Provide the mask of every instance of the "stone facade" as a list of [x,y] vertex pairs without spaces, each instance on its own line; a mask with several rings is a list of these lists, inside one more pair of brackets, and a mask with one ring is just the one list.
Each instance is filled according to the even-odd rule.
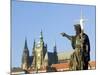
[[34,39],[34,42],[32,52],[32,56],[29,56],[29,51],[27,45],[27,41],[25,38],[25,45],[22,57],[22,62],[21,67],[23,70],[34,69],[35,71],[45,67],[48,66],[52,65],[50,64],[54,64],[58,63],[58,58],[56,48],[56,44],[54,47],[54,52],[48,52],[47,49],[47,44],[44,43],[42,31],[41,30],[40,38],[38,42],[37,43]]

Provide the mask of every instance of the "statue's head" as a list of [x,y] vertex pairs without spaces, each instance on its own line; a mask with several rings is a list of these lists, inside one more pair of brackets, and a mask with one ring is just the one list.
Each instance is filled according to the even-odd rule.
[[80,24],[75,24],[74,27],[76,32],[76,36],[77,35],[81,33],[81,28]]

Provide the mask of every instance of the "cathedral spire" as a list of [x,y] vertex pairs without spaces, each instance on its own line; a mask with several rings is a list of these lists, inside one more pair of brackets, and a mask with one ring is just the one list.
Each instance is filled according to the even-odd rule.
[[27,45],[27,39],[25,37],[25,42],[24,49],[22,57],[22,66],[21,64],[22,69],[26,70],[27,68],[28,70],[29,64],[29,51]]
[[55,41],[54,46],[54,52],[57,52],[56,43]]
[[34,39],[33,48],[32,55],[34,55],[35,49],[35,41]]
[[28,49],[27,44],[27,38],[25,36],[25,42],[24,49]]
[[57,53],[56,42],[54,44],[54,49],[53,47],[54,51],[54,59],[53,57],[54,61],[54,64],[58,63],[58,57]]
[[41,28],[40,37],[40,42],[43,43],[43,33]]
[[44,39],[43,38],[42,28],[41,30],[40,39]]

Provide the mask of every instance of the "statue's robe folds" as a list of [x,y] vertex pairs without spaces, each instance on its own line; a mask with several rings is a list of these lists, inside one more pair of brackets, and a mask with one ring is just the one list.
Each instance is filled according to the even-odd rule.
[[81,69],[86,70],[88,69],[88,63],[90,60],[90,44],[88,36],[87,36],[84,32],[82,36],[78,35],[76,36],[69,36],[70,38],[73,49],[75,50],[71,56],[70,61],[70,69],[73,70],[83,70]]

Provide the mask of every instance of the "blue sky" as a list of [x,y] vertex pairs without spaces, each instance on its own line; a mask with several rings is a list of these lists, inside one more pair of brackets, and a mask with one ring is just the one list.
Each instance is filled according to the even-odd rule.
[[30,52],[30,56],[32,52],[32,50],[34,39],[37,41],[39,40],[40,32],[42,28],[45,43],[47,43],[48,47],[48,51],[53,51],[53,46],[55,41],[56,41],[57,47],[58,52],[66,51],[68,50],[72,50],[71,44],[69,40],[65,38],[63,38],[60,34],[61,32],[65,32],[70,35],[75,35],[75,33],[73,25],[78,22],[75,22],[80,19],[81,11],[82,9],[84,17],[84,18],[88,19],[85,23],[84,30],[86,31],[84,32],[88,34],[90,40],[91,50],[91,60],[95,60],[95,49],[96,51],[95,44],[95,6],[91,6],[85,5],[87,6],[82,5],[78,5],[64,4],[44,3],[32,2],[28,2],[12,1],[12,16],[11,14],[12,20],[12,48],[11,46],[12,52],[12,64],[13,68],[15,66],[17,67],[21,65],[21,61],[22,55],[23,50],[25,41],[25,37],[27,37],[28,48]]

